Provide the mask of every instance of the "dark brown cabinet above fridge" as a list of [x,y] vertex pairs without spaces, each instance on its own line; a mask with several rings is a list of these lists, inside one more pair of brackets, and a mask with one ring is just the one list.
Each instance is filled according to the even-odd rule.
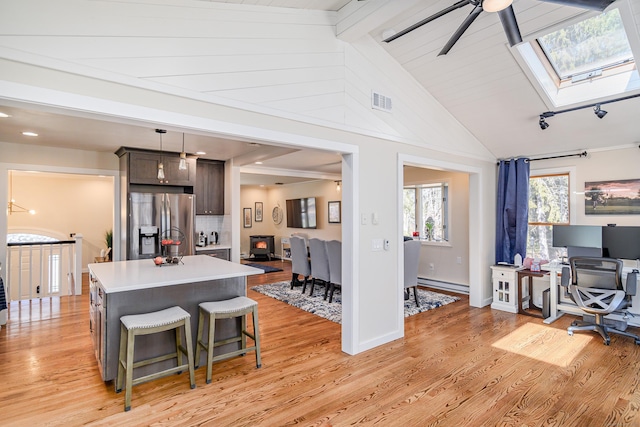
[[[179,164],[180,160],[179,153],[158,152],[129,149],[123,147],[115,153],[121,158],[121,171],[126,170],[129,184],[148,185],[160,185],[190,187],[194,187],[196,183],[196,160],[193,158],[187,158],[187,170],[179,170]],[[165,176],[164,179],[158,179],[158,165],[162,163]]]
[[224,162],[220,161],[198,160],[196,168],[196,181],[194,191],[196,198],[196,214],[201,215],[224,215]]

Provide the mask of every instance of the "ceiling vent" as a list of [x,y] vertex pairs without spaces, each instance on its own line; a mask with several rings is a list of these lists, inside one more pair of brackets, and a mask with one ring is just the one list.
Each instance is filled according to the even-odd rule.
[[388,112],[392,112],[392,102],[391,98],[376,92],[372,92],[372,108]]

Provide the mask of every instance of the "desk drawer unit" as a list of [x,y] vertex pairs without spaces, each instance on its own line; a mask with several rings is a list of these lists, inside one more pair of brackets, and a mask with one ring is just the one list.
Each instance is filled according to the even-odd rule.
[[504,266],[492,266],[493,301],[490,308],[514,313],[518,313],[517,284],[517,269],[512,267]]

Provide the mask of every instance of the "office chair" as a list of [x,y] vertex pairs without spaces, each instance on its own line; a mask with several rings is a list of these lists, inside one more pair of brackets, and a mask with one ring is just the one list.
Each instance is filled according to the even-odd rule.
[[626,289],[622,286],[622,272],[623,264],[621,260],[597,257],[573,257],[569,259],[570,267],[563,267],[560,285],[567,287],[571,298],[586,315],[595,316],[594,321],[574,321],[568,329],[568,334],[572,336],[575,331],[596,331],[602,336],[605,345],[610,345],[609,332],[633,338],[636,344],[640,346],[640,337],[625,331],[626,327],[626,321],[609,322],[604,319],[606,315],[623,310],[631,306],[631,298],[636,294],[637,280],[637,271],[627,274]]

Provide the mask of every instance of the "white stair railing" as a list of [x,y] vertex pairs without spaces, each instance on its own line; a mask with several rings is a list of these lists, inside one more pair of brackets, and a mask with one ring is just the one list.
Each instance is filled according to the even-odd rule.
[[70,240],[50,242],[24,242],[7,244],[6,288],[8,301],[35,299],[54,296],[75,295],[81,294],[82,253],[82,235],[76,235],[74,240]]

